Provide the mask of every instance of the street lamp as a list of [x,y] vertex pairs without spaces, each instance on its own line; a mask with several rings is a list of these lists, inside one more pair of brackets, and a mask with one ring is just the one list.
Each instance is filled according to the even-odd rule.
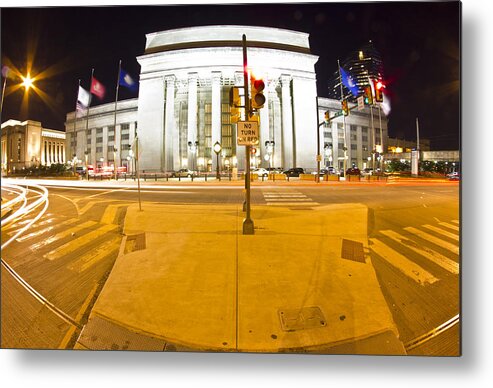
[[217,157],[216,164],[216,179],[220,180],[219,163],[219,155],[222,149],[222,147],[221,145],[217,140],[213,147],[213,149],[216,154],[216,159]]
[[117,167],[116,163],[117,163],[116,157],[117,149],[114,145],[113,148],[113,153],[114,159],[113,157],[114,175],[116,181],[117,179]]
[[87,180],[89,180],[88,167],[88,151],[87,149],[84,153],[85,157],[85,164]]
[[73,171],[75,177],[76,171],[77,158],[76,154],[73,154],[72,164],[73,166]]

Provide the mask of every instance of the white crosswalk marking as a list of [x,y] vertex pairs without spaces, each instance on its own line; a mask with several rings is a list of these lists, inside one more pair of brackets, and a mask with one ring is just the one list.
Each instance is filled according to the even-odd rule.
[[50,226],[48,227],[35,232],[29,233],[31,234],[23,235],[23,236],[16,239],[17,242],[22,242],[40,235],[50,231],[54,229],[54,226]]
[[459,274],[459,263],[454,261],[431,249],[418,244],[394,231],[390,230],[384,230],[380,232],[386,236],[397,242],[402,244],[406,247],[423,256],[441,267],[449,272],[455,274]]
[[457,224],[459,224],[459,220],[453,220],[450,222]]
[[274,206],[298,206],[317,205],[320,204],[316,202],[302,193],[294,191],[289,192],[279,191],[271,191],[267,192],[262,192],[267,205]]
[[89,251],[81,256],[67,267],[72,270],[80,273],[86,270],[99,262],[113,252],[118,250],[120,241],[121,240],[120,236],[116,236],[111,239],[105,242],[93,250]]
[[449,238],[454,240],[459,241],[459,237],[458,235],[444,230],[435,226],[431,225],[423,225],[423,227],[430,230]]
[[[97,224],[95,221],[88,221],[84,223],[63,231],[53,236],[51,236],[44,240],[30,246],[30,250],[33,251],[37,250],[54,242],[69,236],[73,233],[77,233],[79,231],[93,226]],[[66,222],[61,224],[68,224],[69,221],[74,223],[78,219],[71,219]]]
[[453,225],[449,223],[445,222],[440,222],[439,225],[444,226],[450,229],[454,230],[459,231],[459,226]]
[[118,226],[111,224],[109,225],[104,225],[99,228],[88,233],[67,243],[66,243],[44,255],[43,257],[49,260],[54,260],[66,255],[71,252],[75,251],[87,243],[92,241],[106,233],[116,229]]
[[435,236],[425,232],[413,227],[405,227],[404,230],[423,239],[428,241],[449,251],[458,255],[459,253],[459,245],[455,244],[445,241]]
[[370,247],[374,252],[410,278],[421,285],[430,284],[435,283],[438,279],[418,265],[401,254],[386,245],[378,239],[370,239],[371,244]]

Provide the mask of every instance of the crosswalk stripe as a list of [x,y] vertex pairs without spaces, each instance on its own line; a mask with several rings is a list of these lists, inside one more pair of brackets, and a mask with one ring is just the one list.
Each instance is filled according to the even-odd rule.
[[304,194],[264,194],[264,197],[308,197]]
[[99,203],[96,201],[91,201],[84,206],[84,207],[79,210],[79,215],[85,214],[88,210],[96,204]]
[[444,226],[450,229],[454,230],[459,231],[459,226],[453,225],[449,223],[445,222],[440,222],[439,225]]
[[23,236],[16,239],[17,242],[22,242],[27,240],[45,233],[55,228],[54,226],[50,226],[48,227],[35,232],[29,233],[31,234],[23,235]]
[[396,232],[391,230],[382,230],[381,233],[386,236],[397,242],[402,244],[406,247],[423,256],[441,267],[449,272],[455,274],[459,274],[459,263],[456,262],[427,247],[421,246],[412,241]]
[[106,233],[111,231],[117,228],[117,225],[109,224],[111,225],[104,225],[97,229],[82,236],[62,245],[46,254],[43,257],[49,260],[54,260],[66,255],[80,248],[84,245],[90,242]]
[[[50,218],[43,221],[39,222],[38,222],[32,225],[31,228],[35,228],[48,224],[52,223],[55,219],[56,218]],[[12,236],[20,230],[20,229],[25,226],[22,226],[8,233],[9,236]],[[4,229],[9,229],[11,228],[7,227],[3,229],[6,230]],[[29,220],[30,221],[33,219]]]
[[435,236],[420,230],[413,227],[405,227],[404,230],[421,238],[429,241],[436,245],[441,247],[458,255],[459,253],[459,246],[455,244],[445,241]]
[[371,243],[370,248],[376,253],[407,276],[421,285],[430,284],[435,283],[438,279],[418,265],[386,245],[382,242],[376,239],[370,239]]
[[459,237],[458,235],[444,230],[435,226],[431,225],[423,225],[424,228],[431,230],[437,233],[454,240],[459,241]]
[[313,200],[309,198],[273,198],[271,199],[266,199],[266,201],[273,201],[271,202],[280,201],[292,201],[309,202],[313,202]]
[[80,257],[75,261],[68,266],[69,269],[80,273],[86,270],[100,261],[107,256],[113,252],[118,250],[121,238],[117,236],[112,239],[103,243],[95,249],[90,251],[86,253]]
[[108,205],[105,210],[103,215],[100,221],[100,223],[105,224],[112,224],[114,220],[118,210],[120,206],[116,205]]
[[457,224],[459,224],[459,220],[453,220],[450,222]]
[[[98,223],[94,221],[88,221],[84,223],[63,231],[53,236],[51,236],[44,240],[32,245],[30,248],[33,251],[37,250],[41,248],[54,242],[64,238],[83,229],[91,227]],[[58,225],[66,224],[67,225],[69,221],[74,223],[78,219],[70,219],[63,223]]]

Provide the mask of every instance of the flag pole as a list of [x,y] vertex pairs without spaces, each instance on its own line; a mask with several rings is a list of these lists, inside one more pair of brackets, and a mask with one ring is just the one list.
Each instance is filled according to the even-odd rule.
[[[346,174],[347,162],[346,157],[347,159],[347,150],[346,129],[345,116],[343,113],[343,123],[344,143],[344,151],[343,170],[344,178],[346,178]],[[342,81],[341,71],[339,59],[337,61],[338,65],[338,69],[340,82],[341,104],[344,99]]]
[[[118,71],[118,75],[116,83],[116,88],[114,114],[114,126],[115,142],[116,140],[116,124],[117,108],[118,96],[119,88],[119,84],[121,69],[121,59],[119,60]],[[116,145],[115,143],[113,147],[114,153],[114,172],[115,180],[117,180],[117,164],[116,155],[118,150],[116,149]],[[121,141],[120,143],[120,149],[121,147]]]
[[[86,133],[86,137],[87,135],[88,127],[89,111],[92,98],[91,92],[93,79],[94,69],[95,68],[92,68],[91,73],[90,85],[89,90],[89,102],[87,107],[86,120],[86,129],[85,127]],[[94,173],[96,172],[95,170]]]
[[3,109],[3,104],[5,92],[7,76],[5,76],[4,79],[2,90],[2,94],[0,108],[0,119]]
[[[81,80],[79,78],[78,83],[77,93],[75,109],[74,114],[74,121],[73,136],[76,137],[76,128],[77,114],[77,110],[79,94],[81,84]],[[73,148],[72,149],[73,153],[72,156],[72,161],[73,163],[74,156],[76,153],[75,143],[76,142],[72,141]],[[74,176],[75,174],[75,162],[73,167],[74,171]],[[87,174],[87,169],[86,172]]]
[[139,141],[137,131],[137,129],[135,129],[135,140],[134,138],[135,144],[135,156],[136,170],[138,189],[138,190],[139,211],[142,211],[141,204],[140,180],[139,165]]

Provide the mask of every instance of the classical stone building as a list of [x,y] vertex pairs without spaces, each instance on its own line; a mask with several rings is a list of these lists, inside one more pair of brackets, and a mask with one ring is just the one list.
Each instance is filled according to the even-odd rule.
[[38,165],[50,165],[54,163],[66,163],[66,156],[65,133],[58,130],[43,128],[40,122],[29,120],[22,122],[11,119],[1,124],[1,163],[2,171],[10,171]]
[[[141,66],[139,94],[138,99],[118,101],[115,126],[114,103],[90,107],[88,119],[80,116],[74,126],[74,113],[68,113],[66,122],[67,142],[67,159],[72,159],[74,154],[82,161],[87,152],[88,164],[113,165],[115,156],[117,166],[126,165],[131,170],[129,147],[137,131],[140,142],[140,169],[147,171],[168,171],[186,168],[203,171],[215,171],[217,159],[212,148],[217,141],[223,146],[219,164],[245,169],[245,147],[236,145],[236,125],[230,121],[229,91],[232,86],[243,86],[242,34],[246,35],[248,50],[248,66],[251,73],[264,79],[266,102],[260,112],[260,142],[253,160],[254,166],[291,168],[302,167],[310,171],[316,170],[317,140],[317,113],[322,123],[325,110],[340,111],[340,101],[320,98],[317,102],[315,64],[319,58],[311,54],[308,34],[274,28],[239,26],[206,26],[180,29],[147,34],[144,54],[136,58]],[[362,112],[352,113],[346,120],[346,137],[349,157],[348,166],[353,162],[362,167],[372,144],[369,108]],[[320,126],[322,152],[325,143],[332,143],[335,164],[340,161],[342,117],[331,123],[331,130]],[[387,137],[386,118],[382,114],[383,137]],[[374,122],[379,129],[377,115]]]

